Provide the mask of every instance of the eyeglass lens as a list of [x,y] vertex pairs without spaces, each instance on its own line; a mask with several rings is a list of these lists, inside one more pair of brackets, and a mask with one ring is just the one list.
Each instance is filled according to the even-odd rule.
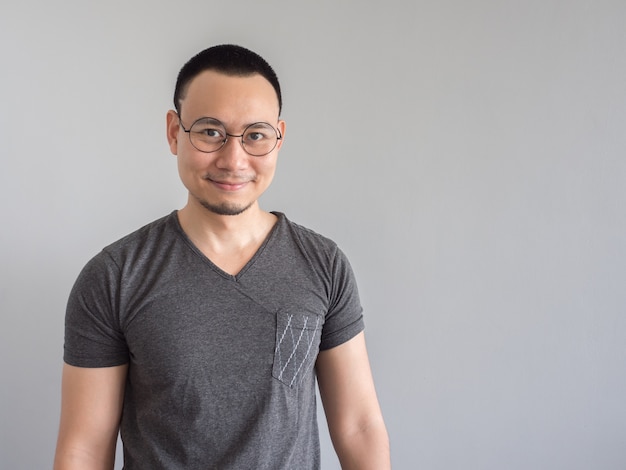
[[[193,123],[189,131],[190,139],[193,146],[200,151],[209,153],[219,150],[225,143],[228,138],[234,135],[228,134],[223,124],[218,120],[211,118],[202,118]],[[274,127],[267,123],[255,123],[246,127],[242,135],[234,136],[241,139],[242,146],[247,153],[256,156],[261,156],[269,153],[276,147],[278,136]]]

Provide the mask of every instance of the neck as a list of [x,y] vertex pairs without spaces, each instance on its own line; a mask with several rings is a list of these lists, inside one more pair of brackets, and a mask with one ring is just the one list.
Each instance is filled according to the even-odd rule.
[[261,210],[257,202],[238,215],[222,215],[212,212],[199,204],[194,204],[190,200],[185,207],[177,212],[181,226],[187,235],[202,251],[219,252],[241,249],[251,245],[261,244],[267,236],[276,221],[276,217],[272,214]]

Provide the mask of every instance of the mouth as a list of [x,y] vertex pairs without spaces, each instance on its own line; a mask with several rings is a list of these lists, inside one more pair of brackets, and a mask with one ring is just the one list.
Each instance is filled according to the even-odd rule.
[[245,181],[235,180],[220,179],[208,177],[207,176],[206,180],[213,184],[216,187],[224,191],[237,191],[245,187],[251,180],[243,180]]

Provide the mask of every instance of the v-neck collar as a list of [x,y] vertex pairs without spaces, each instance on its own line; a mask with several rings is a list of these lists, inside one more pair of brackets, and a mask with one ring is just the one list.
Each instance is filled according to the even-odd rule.
[[240,280],[262,254],[269,243],[273,238],[280,224],[284,223],[284,214],[272,211],[271,213],[277,217],[277,220],[262,243],[250,259],[246,263],[238,273],[234,275],[225,271],[217,265],[196,246],[183,229],[178,218],[178,211],[176,210],[169,215],[175,228],[179,233],[183,240],[200,259],[211,267],[216,273],[225,278],[238,283]]

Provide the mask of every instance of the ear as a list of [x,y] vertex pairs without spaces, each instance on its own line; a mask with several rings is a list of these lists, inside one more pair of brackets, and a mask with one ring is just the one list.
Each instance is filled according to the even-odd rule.
[[178,151],[177,149],[178,145],[178,141],[179,131],[180,126],[178,114],[173,110],[168,110],[166,117],[166,126],[167,139],[169,144],[170,150],[173,155],[177,155]]
[[279,150],[282,146],[284,142],[286,130],[286,125],[285,121],[281,120],[279,120],[277,124],[277,127],[280,132],[281,137],[282,137],[278,142],[277,149]]

